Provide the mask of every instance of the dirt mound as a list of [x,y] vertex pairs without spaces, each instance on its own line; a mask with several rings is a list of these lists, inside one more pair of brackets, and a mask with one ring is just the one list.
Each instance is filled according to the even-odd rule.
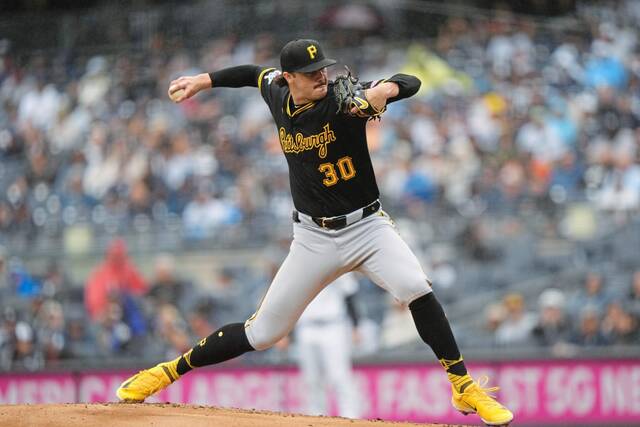
[[[0,425],[15,427],[53,426],[76,427],[118,427],[122,426],[185,427],[260,427],[264,426],[275,427],[330,427],[339,426],[362,427],[415,427],[419,424],[358,420],[330,417],[314,417],[290,414],[209,407],[171,404],[124,404],[112,403],[108,404],[4,405],[0,405]],[[421,426],[462,427],[458,426],[438,424],[421,424]]]

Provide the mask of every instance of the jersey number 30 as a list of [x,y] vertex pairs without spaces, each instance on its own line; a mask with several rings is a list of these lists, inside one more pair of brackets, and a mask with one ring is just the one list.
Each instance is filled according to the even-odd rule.
[[[323,184],[328,187],[336,184],[340,178],[346,181],[354,177],[356,173],[351,157],[346,156],[339,159],[335,164],[331,163],[324,163],[319,165],[318,170],[326,175],[323,180]],[[336,165],[338,170],[336,172]]]

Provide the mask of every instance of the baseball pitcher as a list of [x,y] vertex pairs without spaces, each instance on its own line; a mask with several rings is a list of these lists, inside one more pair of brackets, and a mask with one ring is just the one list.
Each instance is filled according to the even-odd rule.
[[223,326],[177,359],[159,364],[126,380],[116,392],[122,401],[139,402],[174,382],[192,369],[225,361],[250,351],[267,349],[290,332],[307,305],[324,287],[345,273],[352,271],[363,273],[410,309],[419,335],[435,354],[444,369],[452,388],[452,405],[462,413],[477,413],[488,426],[508,425],[514,415],[489,394],[498,388],[485,388],[468,373],[447,319],[416,257],[397,232],[388,214],[381,209],[378,189],[367,145],[365,128],[368,120],[379,118],[388,104],[415,95],[421,82],[413,76],[400,73],[379,81],[361,82],[350,74],[328,81],[326,68],[337,62],[326,57],[320,44],[316,40],[301,39],[288,42],[280,52],[281,70],[253,65],[237,66],[199,75],[181,77],[171,82],[168,95],[176,102],[181,102],[208,88],[256,86],[270,110],[276,125],[281,147],[289,167],[290,185],[295,208],[292,217],[294,235],[289,253],[273,280],[261,304],[247,321]]

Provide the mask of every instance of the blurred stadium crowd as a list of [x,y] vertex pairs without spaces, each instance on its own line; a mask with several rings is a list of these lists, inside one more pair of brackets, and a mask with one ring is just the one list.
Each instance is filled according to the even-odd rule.
[[[327,49],[367,80],[403,71],[417,75],[423,82],[421,93],[409,101],[390,106],[381,123],[370,123],[369,138],[384,206],[399,221],[400,229],[422,259],[436,290],[453,311],[451,316],[474,320],[458,334],[463,347],[551,346],[559,356],[579,347],[638,344],[640,313],[640,48],[638,36],[639,3],[631,1],[581,8],[573,26],[551,25],[501,12],[491,19],[449,18],[439,27],[436,38],[401,44],[365,36],[357,49],[336,38],[329,40]],[[63,359],[111,357],[167,358],[184,351],[219,323],[249,315],[268,283],[272,270],[224,269],[209,283],[194,283],[170,255],[158,255],[152,275],[144,277],[129,257],[125,240],[113,238],[103,261],[83,283],[72,283],[58,259],[44,271],[28,271],[23,254],[11,251],[17,241],[33,243],[43,236],[59,237],[69,225],[88,224],[96,235],[127,236],[136,233],[178,233],[182,244],[206,246],[229,230],[244,230],[236,244],[280,244],[289,237],[271,224],[289,224],[291,208],[286,167],[270,115],[256,90],[212,90],[176,106],[165,95],[171,78],[246,63],[277,65],[280,42],[271,32],[248,39],[234,37],[206,39],[197,50],[184,48],[160,32],[152,35],[148,48],[130,55],[70,56],[64,51],[18,52],[7,39],[0,42],[0,238],[3,247],[0,254],[0,369],[21,366],[34,370]],[[408,312],[382,299],[374,286],[367,287],[361,300],[380,348],[408,345],[415,337]],[[459,312],[455,304],[481,293],[489,303]],[[577,271],[572,280],[557,282],[552,275],[568,269]],[[536,289],[513,286],[542,277],[551,277]]]

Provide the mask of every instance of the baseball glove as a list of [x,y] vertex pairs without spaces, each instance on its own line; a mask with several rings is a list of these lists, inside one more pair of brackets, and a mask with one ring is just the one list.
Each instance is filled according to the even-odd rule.
[[379,110],[370,104],[366,96],[364,85],[360,83],[358,78],[352,75],[349,69],[346,67],[347,75],[338,75],[334,81],[334,93],[336,102],[338,106],[337,113],[342,113],[357,117],[370,119],[380,119],[381,115],[386,111],[386,106]]

